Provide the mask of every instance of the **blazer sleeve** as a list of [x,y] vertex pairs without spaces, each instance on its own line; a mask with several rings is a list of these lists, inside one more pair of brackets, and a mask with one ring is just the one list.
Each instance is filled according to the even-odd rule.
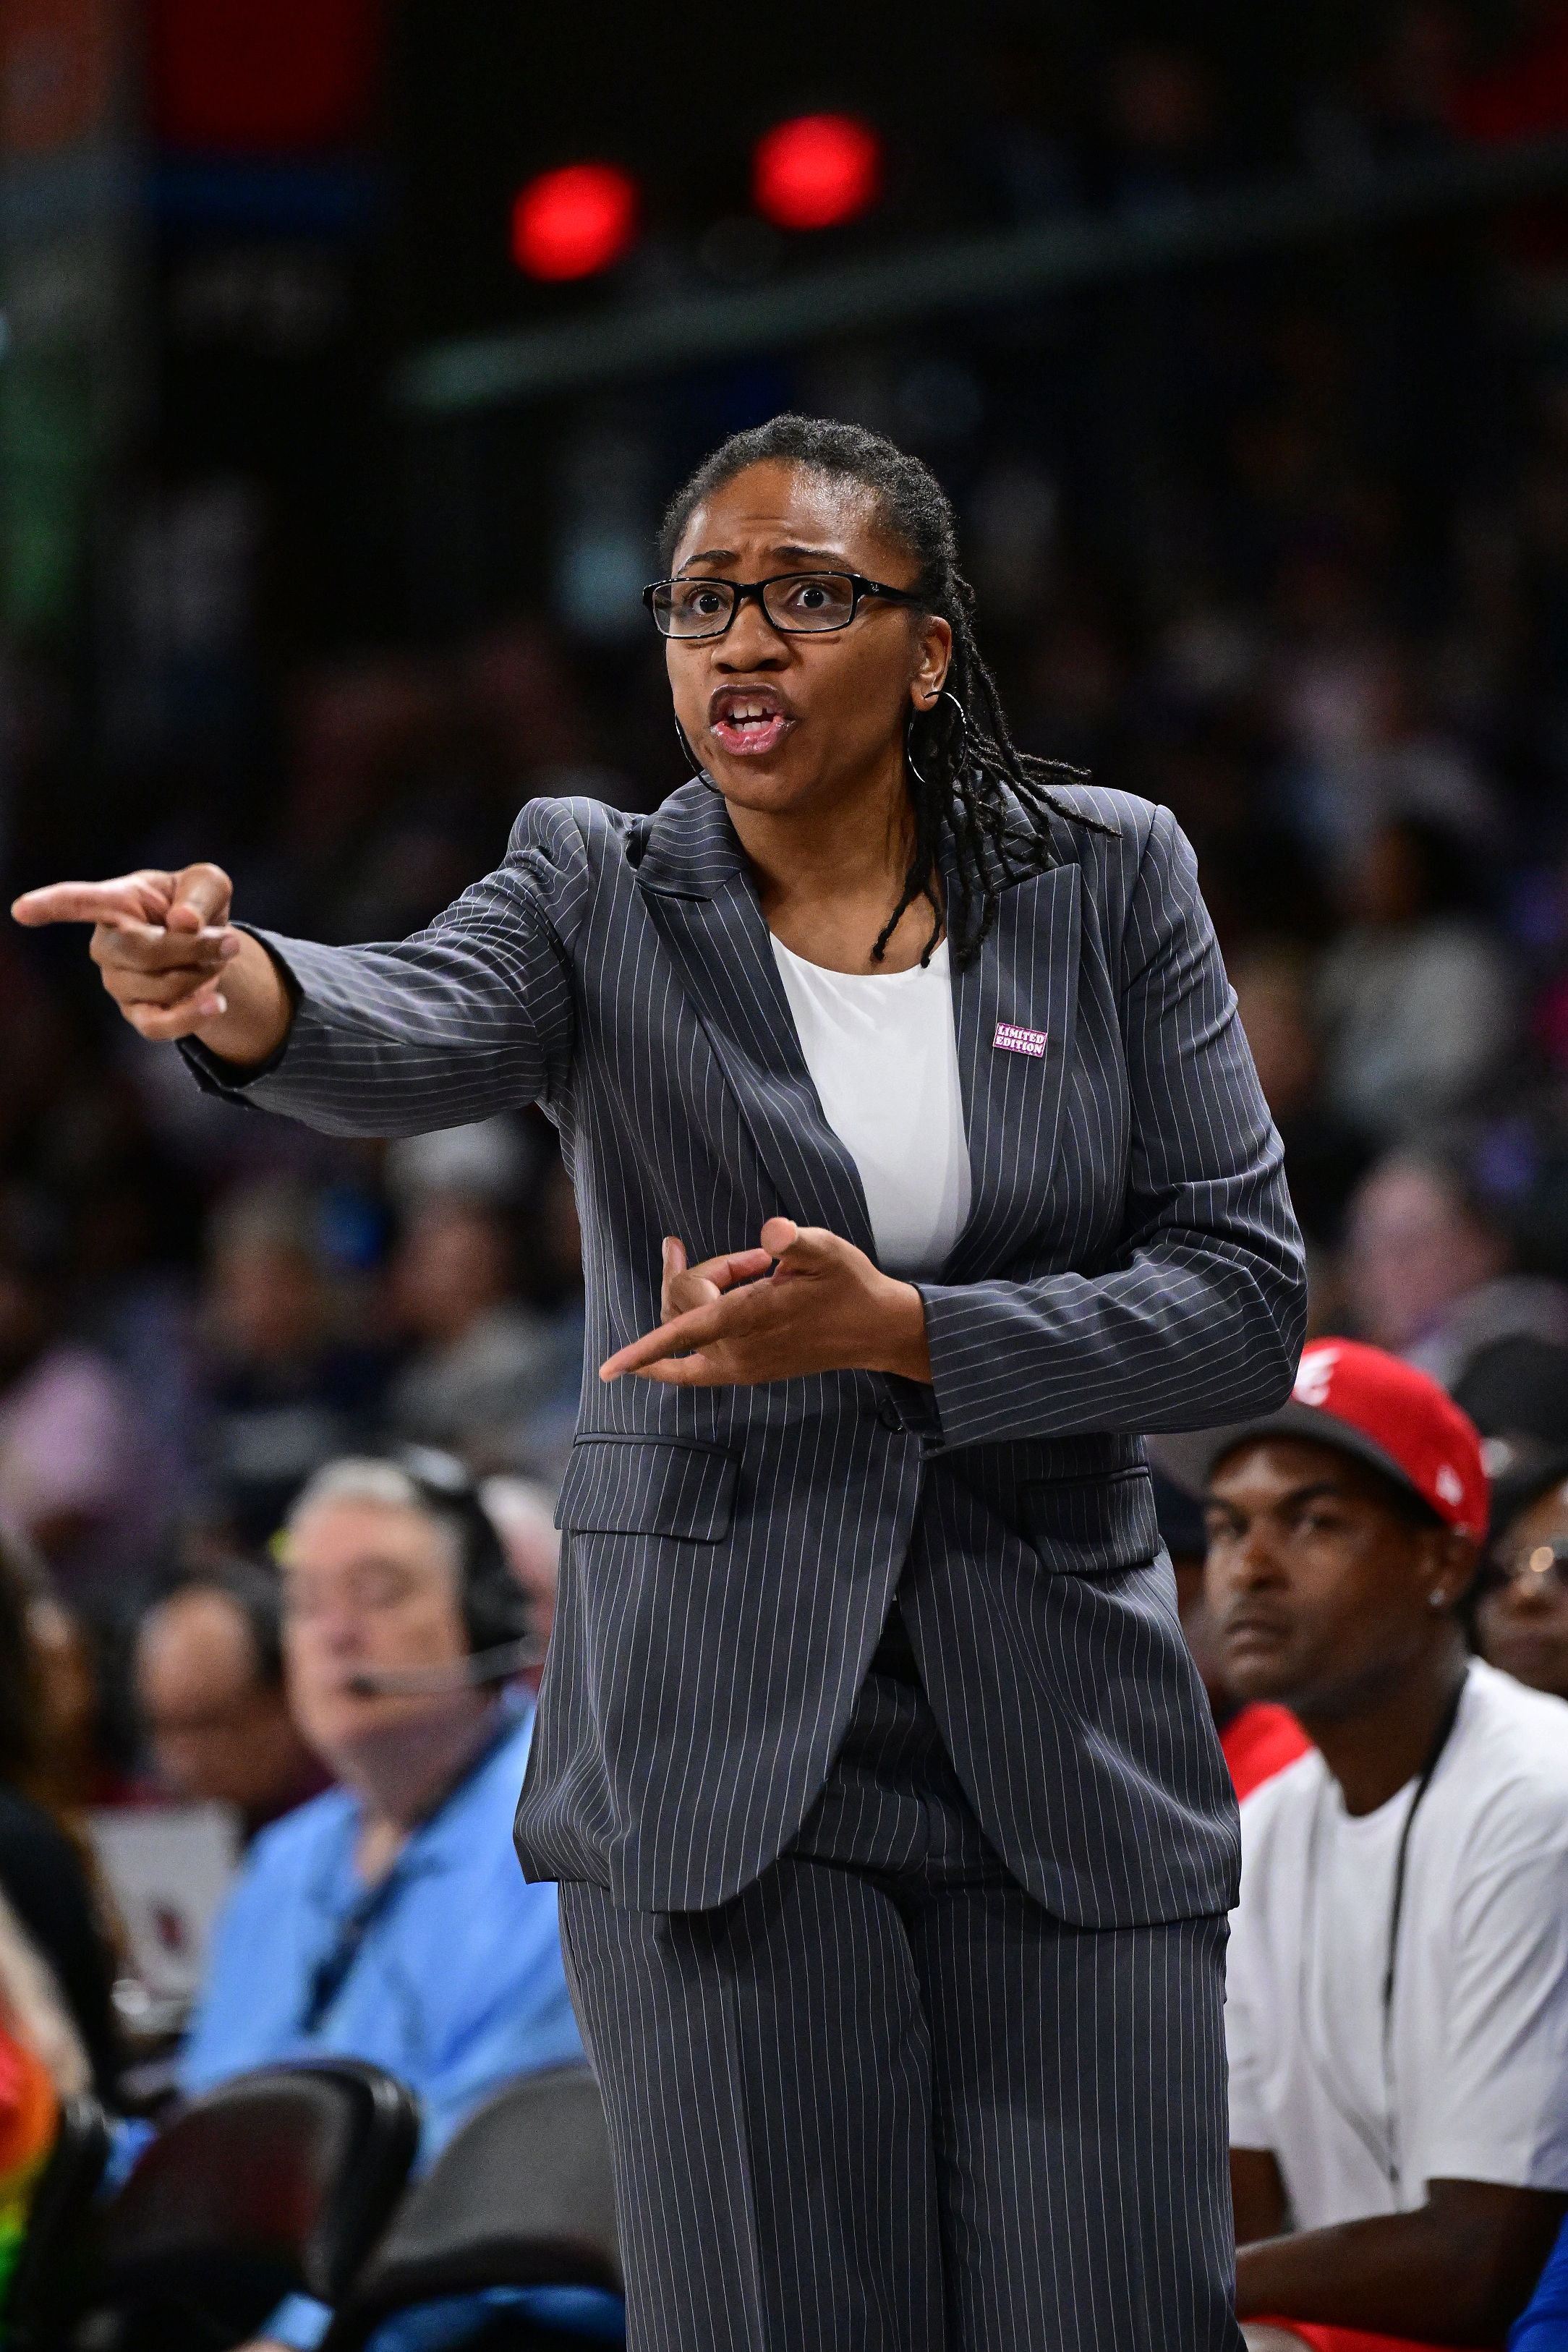
[[392,944],[339,948],[255,931],[279,964],[296,1006],[285,1044],[269,1062],[251,1070],[226,1062],[194,1039],[180,1047],[198,1083],[208,1092],[289,1115],[325,1133],[392,1138],[479,1121],[509,1106],[556,1100],[569,1081],[574,1040],[569,947],[592,894],[592,872],[583,828],[567,803],[539,800],[521,811],[503,865],[468,889],[423,932]]
[[1198,885],[1194,855],[1169,812],[1157,810],[1131,900],[1122,947],[1121,1013],[1133,1130],[1121,1246],[1106,1270],[951,1286],[921,1283],[937,1409],[944,1447],[1090,1432],[1140,1433],[1207,1427],[1278,1406],[1289,1394],[1306,1326],[1305,1258],[1284,1179],[1282,1146],[1264,1102]]

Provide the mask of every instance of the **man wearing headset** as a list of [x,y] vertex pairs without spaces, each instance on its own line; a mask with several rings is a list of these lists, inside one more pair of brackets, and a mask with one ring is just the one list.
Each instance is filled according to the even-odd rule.
[[1228,1954],[1226,2010],[1239,2313],[1253,2345],[1341,2352],[1386,2336],[1495,2347],[1526,2303],[1568,2202],[1568,1706],[1468,1657],[1459,1613],[1487,1528],[1488,1486],[1476,1429],[1430,1378],[1373,1348],[1323,1339],[1304,1351],[1292,1400],[1277,1413],[1193,1444],[1186,1471],[1207,1478],[1207,1585],[1227,1685],[1244,1697],[1288,1705],[1317,1746],[1243,1805],[1243,1880]]
[[[510,1823],[532,1727],[532,1702],[506,1686],[533,1654],[527,1603],[466,1470],[450,1456],[410,1446],[391,1459],[343,1459],[316,1474],[293,1506],[280,1549],[283,1652],[289,1702],[300,1731],[340,1784],[274,1824],[257,1840],[216,1931],[209,1978],[180,2064],[180,2088],[195,2095],[251,2067],[313,2056],[351,2055],[384,2065],[418,2093],[423,2116],[420,2160],[425,2163],[485,2099],[519,2074],[583,2059],[563,1971],[553,1885],[526,1885],[516,1871]],[[293,2296],[266,2320],[257,2345],[309,2352],[331,2321],[326,2306]],[[531,2316],[559,2326],[619,2331],[618,2308],[603,2314],[572,2291],[537,2290],[520,2297]]]

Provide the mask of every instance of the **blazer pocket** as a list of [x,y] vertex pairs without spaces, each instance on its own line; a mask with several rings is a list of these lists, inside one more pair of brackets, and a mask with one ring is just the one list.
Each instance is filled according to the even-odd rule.
[[1090,1574],[1150,1564],[1162,1548],[1152,1481],[1145,1467],[1118,1470],[1107,1475],[1027,1484],[1022,1490],[1022,1514],[1043,1568],[1058,1573]]
[[687,1442],[585,1435],[575,1440],[555,1513],[555,1525],[576,1533],[642,1533],[695,1543],[717,1543],[728,1534],[732,1519],[738,1469],[737,1459],[721,1448]]

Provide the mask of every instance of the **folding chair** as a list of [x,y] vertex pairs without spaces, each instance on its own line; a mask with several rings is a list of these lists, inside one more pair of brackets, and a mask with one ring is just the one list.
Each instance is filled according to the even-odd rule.
[[405,2184],[417,2145],[418,2110],[413,2094],[384,2070],[360,2062],[336,2060],[265,2069],[237,2078],[195,2102],[148,2147],[100,2221],[95,2262],[86,2292],[89,2341],[168,2351],[232,2345],[253,2331],[279,2300],[295,2291],[334,2304],[365,2259]]
[[456,2135],[426,2176],[415,2183],[340,2307],[322,2352],[358,2352],[383,2319],[411,2305],[495,2286],[576,2285],[623,2293],[608,2147],[600,2095],[588,2069],[576,2065],[523,2076],[492,2097]]

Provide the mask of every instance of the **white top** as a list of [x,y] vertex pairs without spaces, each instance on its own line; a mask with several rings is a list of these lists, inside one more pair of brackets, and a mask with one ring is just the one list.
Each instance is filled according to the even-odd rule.
[[1418,2208],[1433,2178],[1568,2191],[1568,1706],[1474,1661],[1454,1728],[1410,1832],[1386,2067],[1382,1999],[1398,1842],[1415,1787],[1414,1780],[1373,1813],[1352,1820],[1321,1755],[1315,1750],[1251,1794],[1242,1807],[1243,1876],[1228,1950],[1226,2013],[1232,2145],[1274,2152],[1299,2228]]
[[884,1271],[902,1276],[938,1272],[967,1220],[971,1200],[971,1173],[960,1081],[948,945],[943,940],[925,969],[871,975],[843,974],[806,962],[773,938],[773,950],[806,1064],[828,1123],[850,1152],[861,1177],[879,1263]]

